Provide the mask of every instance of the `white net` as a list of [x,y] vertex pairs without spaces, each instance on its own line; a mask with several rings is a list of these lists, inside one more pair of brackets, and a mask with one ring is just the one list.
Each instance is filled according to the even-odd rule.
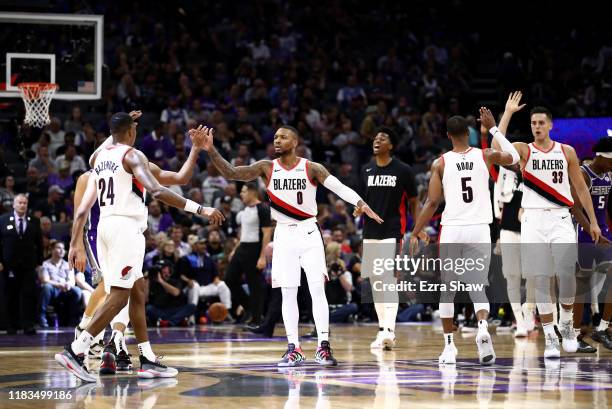
[[52,98],[58,87],[58,84],[46,83],[20,83],[18,87],[26,109],[24,124],[35,127],[41,128],[50,123],[49,108]]

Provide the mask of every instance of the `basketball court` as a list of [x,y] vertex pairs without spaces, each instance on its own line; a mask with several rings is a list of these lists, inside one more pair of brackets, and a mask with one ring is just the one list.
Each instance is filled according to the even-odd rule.
[[[52,407],[114,408],[195,407],[336,408],[460,407],[521,408],[606,408],[612,401],[612,352],[600,347],[598,353],[590,355],[564,354],[560,360],[543,360],[542,356],[543,342],[535,336],[516,342],[511,333],[493,334],[493,340],[498,357],[495,366],[484,367],[477,364],[474,334],[457,334],[456,341],[460,353],[457,365],[438,366],[437,357],[441,350],[442,336],[430,325],[397,325],[398,347],[393,351],[372,353],[368,347],[376,327],[363,325],[332,325],[332,340],[339,365],[334,368],[322,368],[312,360],[316,342],[303,339],[303,348],[307,355],[306,365],[300,367],[280,370],[275,366],[286,346],[282,325],[277,327],[276,337],[271,340],[243,332],[236,326],[209,326],[150,330],[150,337],[156,351],[164,356],[163,361],[181,371],[176,379],[139,380],[135,374],[100,377],[97,383],[84,384],[58,365],[52,356],[74,337],[72,330],[44,331],[32,338],[1,336],[0,400],[3,407],[17,408]],[[62,400],[33,399],[15,400],[16,394],[38,392],[71,393],[71,398]],[[133,338],[128,340],[128,348],[135,353]],[[301,327],[301,332],[306,334],[311,328]]]
[[[149,336],[155,351],[163,356],[163,362],[180,370],[177,378],[139,379],[135,373],[99,377],[97,383],[83,383],[56,363],[53,356],[75,337],[72,328],[41,330],[33,337],[0,335],[0,408],[201,408],[385,408],[415,407],[434,408],[605,408],[612,404],[612,352],[600,346],[596,354],[563,354],[560,360],[543,360],[544,341],[540,330],[525,339],[515,340],[511,332],[491,332],[498,360],[491,366],[478,365],[474,333],[457,333],[455,339],[459,352],[457,365],[438,365],[438,356],[443,349],[442,331],[429,324],[397,325],[398,346],[392,351],[370,351],[370,343],[378,330],[374,325],[362,324],[331,325],[331,341],[339,366],[324,368],[314,362],[315,340],[302,339],[302,344],[307,360],[305,366],[280,369],[276,365],[287,346],[282,325],[277,325],[276,338],[268,339],[242,331],[240,326],[228,325],[149,329]],[[19,98],[25,98],[35,125],[48,123],[50,98],[60,101],[99,100],[102,96],[104,48],[104,17],[99,15],[73,15],[0,12],[0,25],[9,35],[11,48],[0,53],[0,101],[22,104]],[[135,340],[131,335],[127,344],[138,367]],[[100,361],[93,360],[89,364],[96,376]],[[17,86],[24,83],[34,83],[30,90]],[[302,326],[300,332],[307,333],[313,328]],[[48,91],[45,102],[40,99]]]

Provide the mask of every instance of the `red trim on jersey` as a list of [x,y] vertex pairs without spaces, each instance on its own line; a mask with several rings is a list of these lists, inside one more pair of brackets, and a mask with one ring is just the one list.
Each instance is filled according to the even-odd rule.
[[134,185],[143,193],[144,193],[145,189],[141,182],[136,179],[136,177],[133,177],[132,180]]
[[553,140],[553,145],[548,150],[544,150],[539,148],[534,144],[536,143],[532,143],[532,146],[539,151],[544,152],[542,153],[547,153],[551,151],[555,146],[556,142],[554,141]]
[[313,181],[310,177],[308,173],[308,166],[309,162],[310,161],[306,160],[305,169],[307,177],[307,178],[309,181],[313,186],[317,186],[316,182]]
[[272,166],[271,166],[269,174],[267,180],[268,178],[266,185],[266,189],[267,189],[271,181],[273,172],[274,170],[274,159],[272,162]]
[[[499,174],[497,169],[496,169],[494,164],[491,164],[489,168],[488,169],[490,175],[494,182],[498,182],[497,181]],[[483,157],[484,162],[485,160],[485,165],[486,167],[486,162],[484,154],[484,150],[488,148],[488,142],[486,138],[482,137],[481,138],[481,149]]]
[[314,215],[311,215],[304,212],[294,207],[280,199],[273,194],[272,194],[270,190],[267,190],[268,195],[271,201],[275,204],[281,207],[290,212],[302,217],[308,217],[306,218],[314,217]]
[[398,210],[400,214],[400,224],[401,234],[404,235],[406,231],[407,220],[406,215],[406,207],[407,195],[405,191],[404,191],[401,198],[400,203],[399,209]]
[[525,161],[525,165],[522,170],[524,173],[526,168],[531,155],[531,150],[528,144],[528,153],[527,157]]
[[574,203],[562,195],[557,191],[553,188],[546,184],[546,183],[527,171],[523,171],[523,176],[526,181],[533,183],[534,187],[540,189],[546,194],[551,195],[555,199],[568,207],[572,207]]
[[292,170],[296,167],[298,166],[302,159],[303,158],[298,157],[298,161],[297,162],[294,166],[290,168],[286,168],[281,162],[280,159],[277,159],[278,164],[284,169],[287,171],[291,171]]

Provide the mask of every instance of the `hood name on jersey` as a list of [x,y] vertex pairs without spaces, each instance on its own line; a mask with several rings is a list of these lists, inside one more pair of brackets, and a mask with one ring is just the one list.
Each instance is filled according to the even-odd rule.
[[299,178],[290,178],[286,179],[273,179],[274,190],[305,190],[307,186],[306,182],[307,182],[305,178],[297,179]]
[[458,171],[469,170],[473,170],[474,166],[474,164],[473,162],[469,162],[464,161],[460,162],[457,162],[456,164]]
[[564,170],[564,161],[560,159],[537,159],[533,158],[532,161],[534,170]]
[[102,171],[107,170],[109,170],[114,173],[117,170],[118,166],[115,162],[111,161],[103,161],[97,165],[95,169],[96,174],[99,175]]
[[391,175],[368,175],[368,181],[367,185],[370,186],[396,187],[397,176]]

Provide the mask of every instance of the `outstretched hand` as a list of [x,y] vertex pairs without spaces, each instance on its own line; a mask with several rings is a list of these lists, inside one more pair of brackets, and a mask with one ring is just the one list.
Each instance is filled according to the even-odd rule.
[[485,107],[481,107],[479,110],[480,114],[480,116],[479,120],[483,126],[488,130],[497,125],[496,124],[495,119],[493,115],[489,109]]
[[134,120],[135,120],[142,116],[142,111],[138,110],[133,111],[129,112],[129,114],[133,121]]
[[511,92],[510,94],[507,101],[505,106],[505,110],[508,112],[513,113],[517,112],[523,109],[526,105],[526,104],[519,105],[522,97],[522,93],[521,91]]
[[225,221],[225,217],[222,212],[221,212],[217,209],[209,207],[202,207],[201,213],[199,214],[207,217],[211,225],[215,225],[219,226]]
[[194,144],[194,145],[207,151],[209,151],[213,145],[214,129],[210,128],[201,125],[196,128],[191,128],[188,132]]
[[379,215],[370,208],[367,204],[363,203],[361,206],[357,206],[354,212],[352,213],[356,216],[358,216],[365,213],[366,215],[374,220],[379,224],[382,224],[384,221]]

